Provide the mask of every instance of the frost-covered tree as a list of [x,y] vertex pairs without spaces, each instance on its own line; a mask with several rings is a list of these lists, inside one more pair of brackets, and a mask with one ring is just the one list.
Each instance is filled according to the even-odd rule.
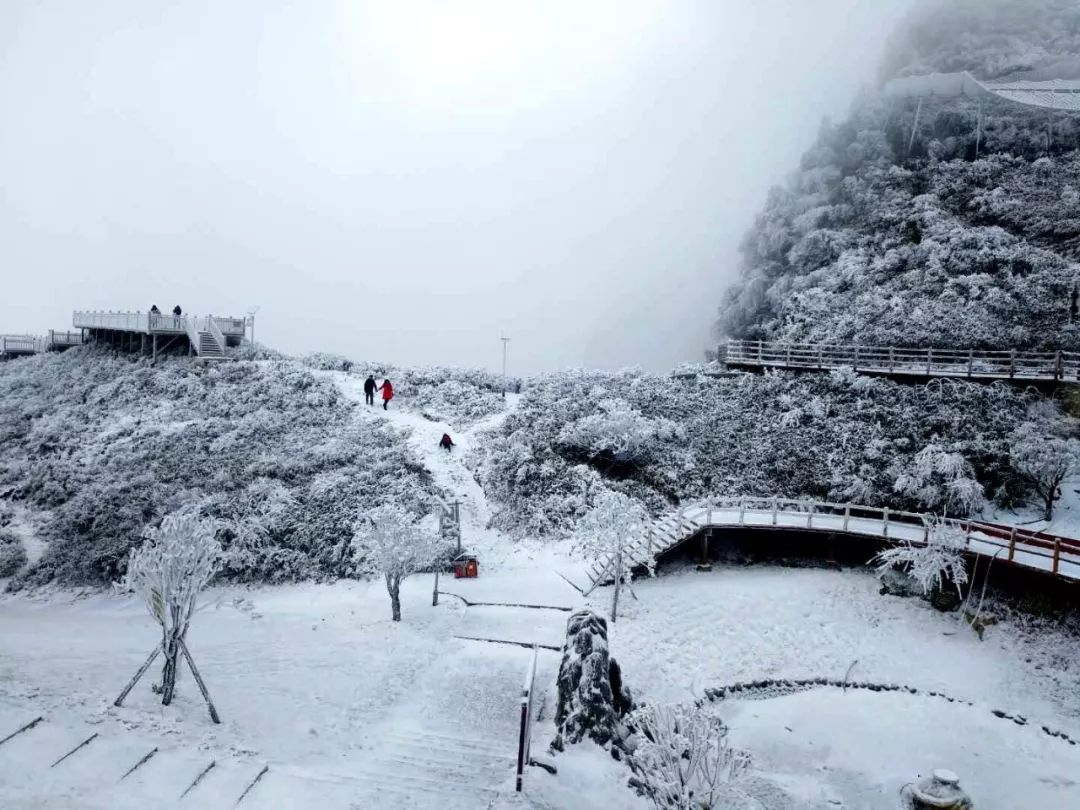
[[978,513],[986,505],[982,485],[976,480],[973,467],[960,453],[949,451],[936,442],[932,442],[916,453],[911,462],[902,468],[895,480],[894,491],[916,500],[922,507],[933,510],[943,510],[946,514],[964,516]]
[[364,515],[356,531],[353,542],[356,552],[365,559],[364,566],[369,573],[383,576],[390,599],[393,621],[401,621],[400,589],[402,581],[411,574],[428,569],[437,563],[444,550],[443,542],[436,534],[426,531],[409,512],[395,504],[388,504],[371,510]]
[[1013,466],[1023,475],[1042,502],[1044,521],[1052,520],[1054,503],[1060,495],[1060,488],[1063,482],[1077,467],[1080,462],[1080,441],[1060,434],[1060,425],[1045,419],[1023,423],[1014,433],[1010,443],[1010,455]]
[[639,537],[644,528],[646,513],[640,502],[618,492],[606,491],[599,496],[595,505],[585,516],[579,525],[577,536],[579,546],[585,554],[607,569],[613,581],[610,621],[615,624],[617,617],[621,588],[630,584],[633,563],[627,554],[627,547]]
[[965,539],[963,531],[955,525],[937,516],[927,516],[927,540],[924,545],[907,541],[900,545],[886,549],[874,557],[880,575],[891,569],[900,569],[909,574],[919,585],[926,595],[950,585],[956,588],[959,596],[963,596],[962,587],[969,580],[964,557]]
[[195,509],[184,509],[166,516],[158,527],[148,527],[143,533],[144,541],[140,547],[131,551],[125,577],[116,585],[120,590],[134,593],[144,601],[149,612],[161,628],[162,638],[160,647],[164,660],[160,688],[163,706],[171,703],[175,687],[179,655],[184,647],[184,640],[196,609],[198,596],[217,572],[221,561],[222,549],[216,538],[217,527],[214,521],[201,518]]
[[720,803],[737,799],[737,783],[749,770],[751,759],[748,753],[732,748],[728,740],[728,728],[719,717],[702,707],[657,704],[638,709],[629,716],[628,725],[638,731],[630,763],[637,777],[636,782],[658,810],[711,810],[722,807],[744,805]]

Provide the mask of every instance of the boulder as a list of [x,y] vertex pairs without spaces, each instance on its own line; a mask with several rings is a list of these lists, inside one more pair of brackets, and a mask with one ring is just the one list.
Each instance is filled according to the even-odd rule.
[[879,593],[883,595],[894,595],[902,597],[914,597],[923,595],[922,589],[916,580],[907,573],[897,568],[889,568],[882,572],[879,577],[881,585]]

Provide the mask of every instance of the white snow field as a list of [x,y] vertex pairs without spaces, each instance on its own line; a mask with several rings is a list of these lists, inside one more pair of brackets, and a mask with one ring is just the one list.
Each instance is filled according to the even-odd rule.
[[[512,792],[520,688],[532,651],[521,646],[468,639],[560,645],[568,611],[586,605],[606,614],[610,588],[599,588],[586,600],[558,574],[583,582],[585,566],[560,547],[516,544],[487,528],[490,506],[464,463],[465,452],[500,415],[460,432],[391,404],[389,412],[363,405],[359,379],[334,374],[357,403],[357,419],[388,419],[411,431],[411,439],[438,485],[461,501],[464,544],[480,553],[479,580],[440,579],[440,605],[431,606],[432,576],[413,576],[402,585],[403,621],[394,624],[382,580],[209,590],[188,642],[224,722],[213,726],[191,677],[183,670],[174,706],[163,708],[148,686],[157,673],[153,668],[118,710],[111,703],[156,642],[154,622],[131,597],[54,590],[0,597],[0,739],[40,716],[38,725],[0,744],[0,808],[255,808],[308,810],[404,807],[473,810],[488,808],[647,808],[626,786],[629,770],[591,743],[548,756],[557,651],[539,651],[539,716],[532,754],[558,766],[557,776],[529,768],[524,795]],[[714,706],[730,722],[733,742],[751,751],[758,774],[777,783],[791,796],[766,810],[895,809],[901,786],[938,766],[956,769],[981,810],[1033,807],[1080,808],[1080,748],[1044,734],[1042,724],[1080,738],[1080,649],[1065,633],[1029,631],[1013,622],[988,627],[982,641],[955,616],[936,613],[920,600],[878,596],[876,580],[867,572],[761,567],[720,568],[707,574],[668,565],[657,578],[636,583],[611,631],[611,647],[639,701],[692,701],[708,688],[764,678],[822,676],[909,685],[973,702],[972,706],[919,695],[819,689],[764,700],[729,699]],[[450,455],[436,447],[444,430],[459,444]],[[993,708],[1027,717],[1026,726],[993,716]],[[90,742],[53,768],[51,764],[96,733]]]

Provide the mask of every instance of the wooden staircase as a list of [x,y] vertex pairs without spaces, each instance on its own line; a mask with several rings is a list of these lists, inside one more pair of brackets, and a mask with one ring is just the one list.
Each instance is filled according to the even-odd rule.
[[[681,509],[664,515],[650,525],[630,542],[624,550],[625,564],[628,569],[645,569],[651,573],[654,569],[657,556],[691,538],[706,526],[706,511],[699,508],[690,510]],[[613,581],[616,564],[615,554],[609,554],[593,563],[587,570],[589,585],[583,590],[586,595],[600,585]]]

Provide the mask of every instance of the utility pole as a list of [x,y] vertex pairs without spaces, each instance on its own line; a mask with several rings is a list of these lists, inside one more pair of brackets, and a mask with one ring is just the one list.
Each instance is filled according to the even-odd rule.
[[507,399],[507,344],[511,339],[504,335],[500,335],[498,339],[502,341],[502,398],[503,400]]

